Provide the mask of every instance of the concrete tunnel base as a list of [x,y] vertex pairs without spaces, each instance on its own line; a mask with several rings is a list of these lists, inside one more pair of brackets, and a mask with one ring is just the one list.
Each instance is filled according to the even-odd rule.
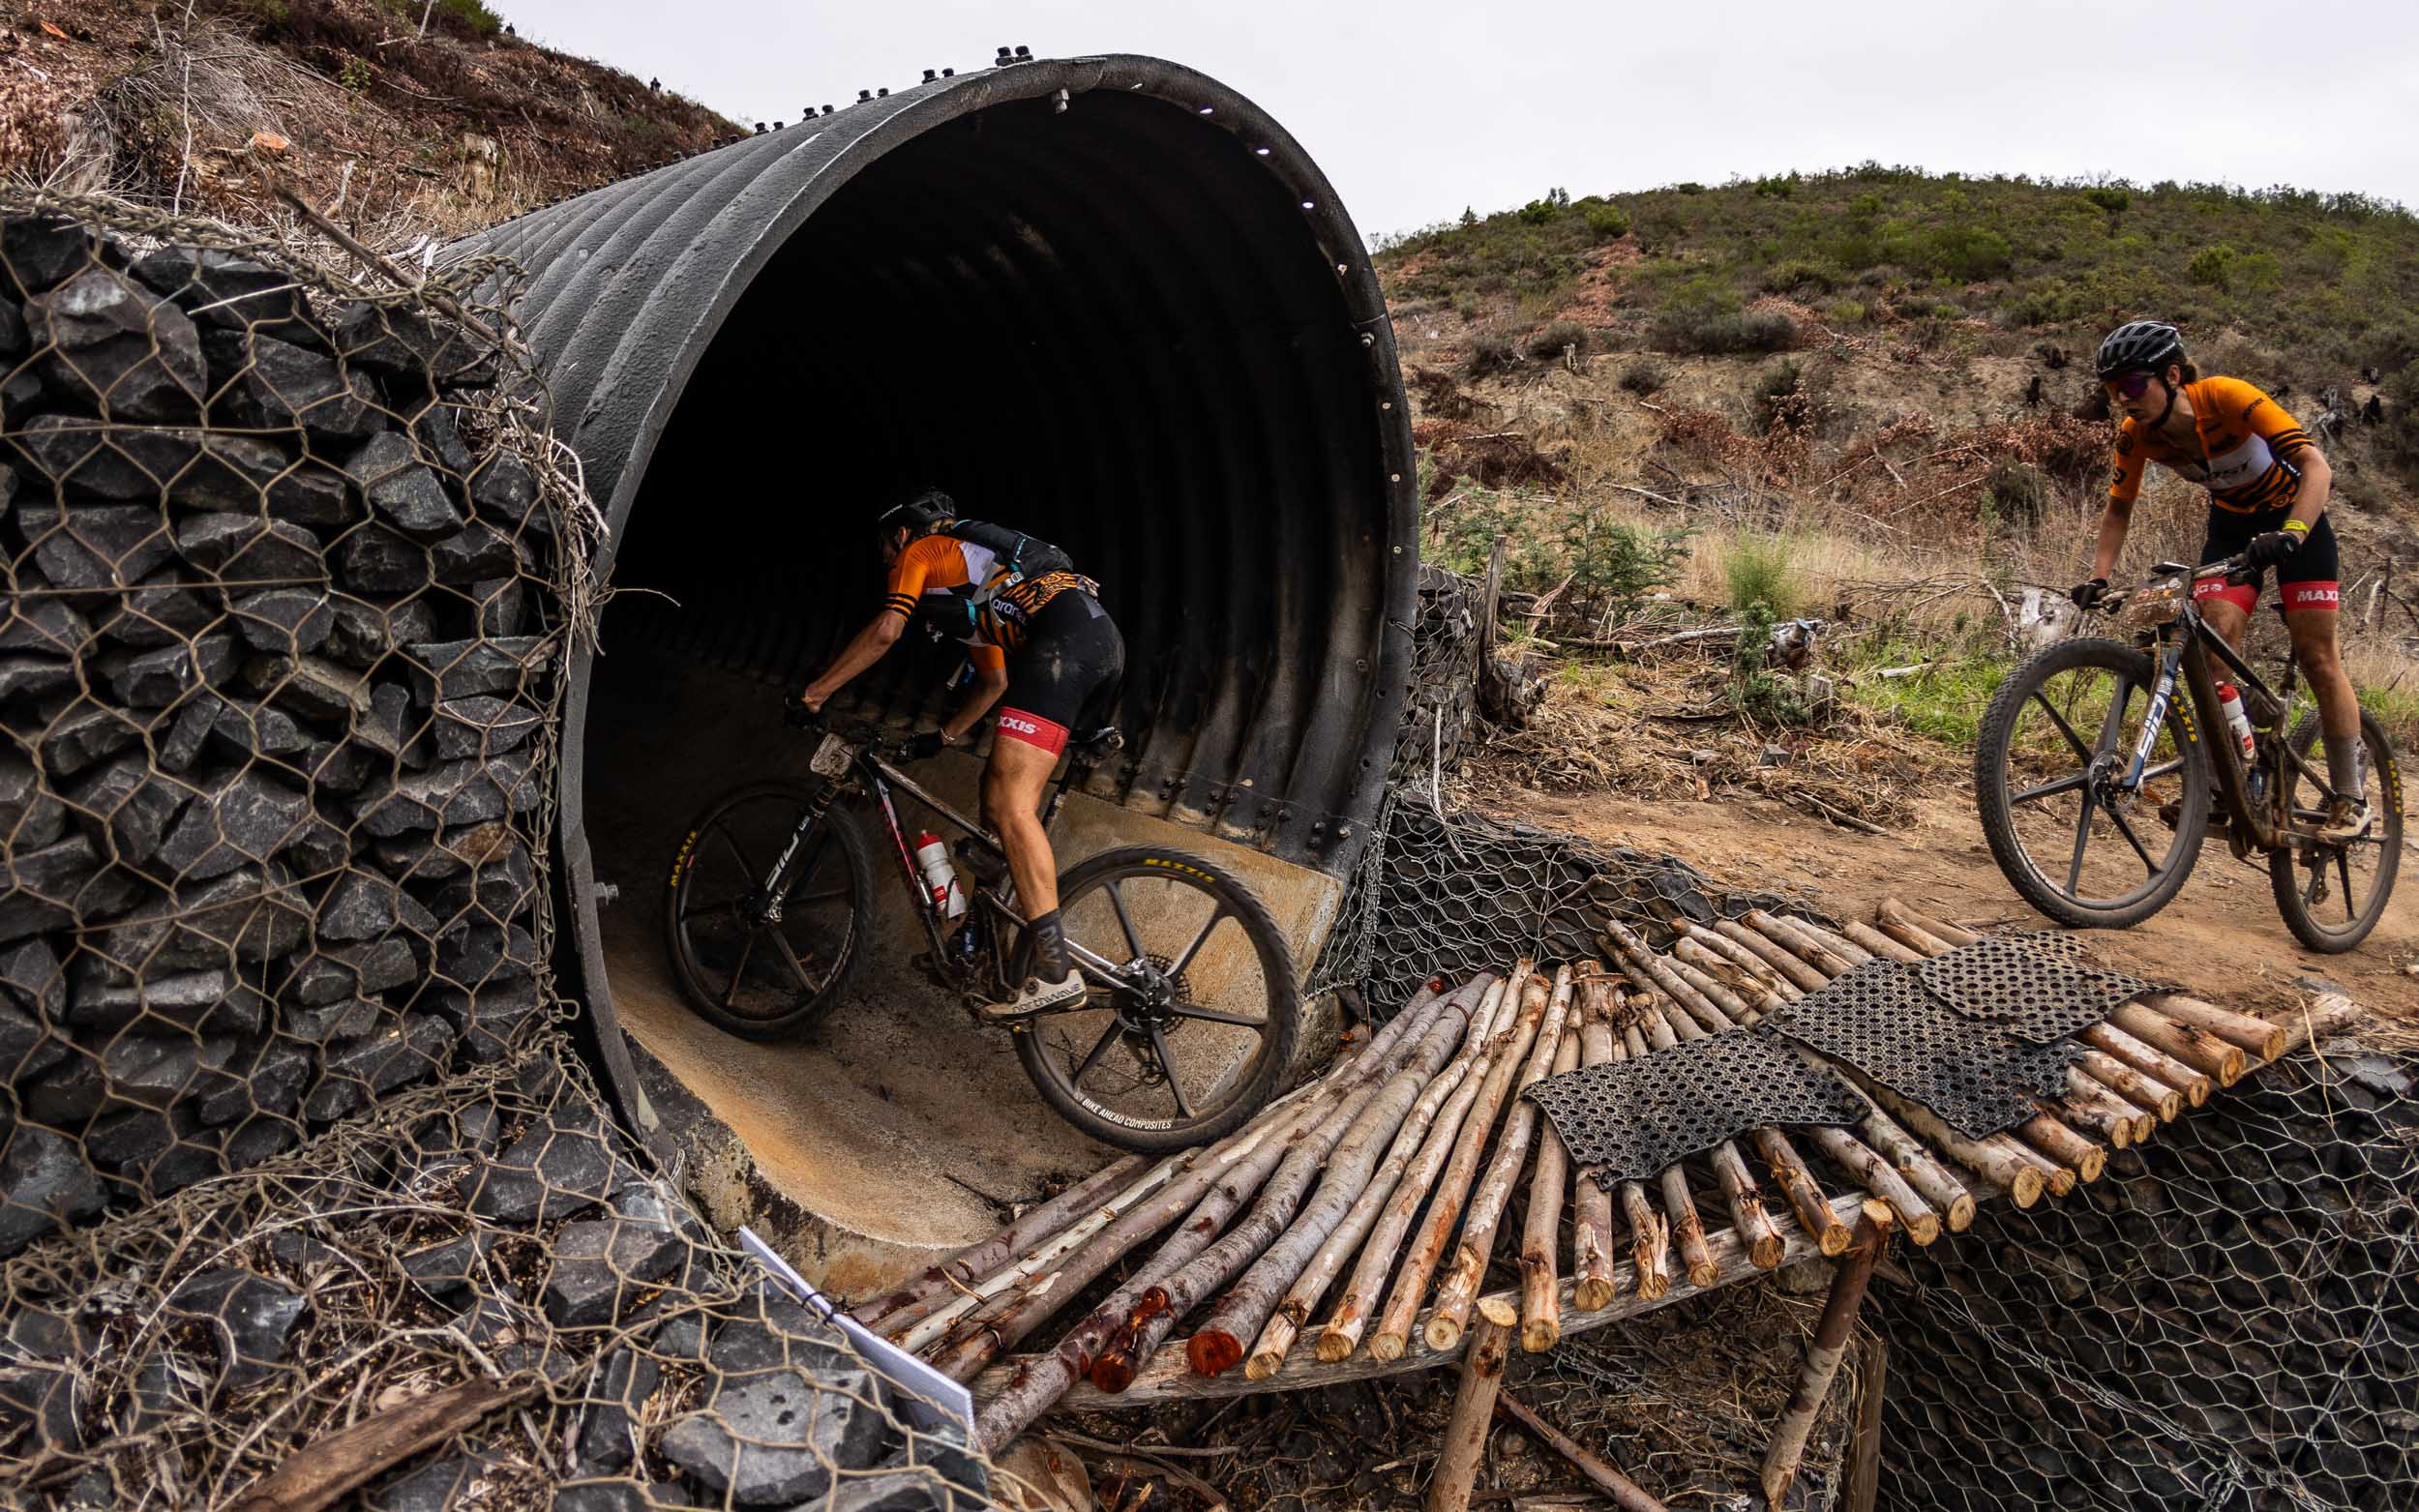
[[[750,1042],[713,1027],[685,1007],[665,962],[662,903],[672,858],[692,816],[726,788],[774,776],[805,776],[811,742],[778,722],[776,693],[760,682],[640,645],[615,644],[609,616],[605,654],[596,665],[586,734],[586,818],[599,880],[618,887],[619,899],[600,912],[611,994],[651,1102],[683,1156],[683,1179],[719,1228],[756,1227],[818,1285],[853,1300],[994,1232],[1010,1210],[1107,1163],[1120,1153],[1066,1124],[1036,1093],[1004,1031],[980,1024],[909,962],[924,946],[875,829],[875,927],[839,1003],[817,1026],[789,1041]],[[1131,810],[1073,794],[1052,831],[1061,868],[1114,845],[1152,842],[1207,855],[1243,878],[1278,920],[1304,978],[1342,901],[1338,879]],[[971,813],[980,762],[968,753],[948,753],[915,771],[941,798]],[[1305,1007],[1298,1068],[1325,1055],[1336,1040],[1332,998]],[[917,824],[913,804],[902,799],[902,823]]]

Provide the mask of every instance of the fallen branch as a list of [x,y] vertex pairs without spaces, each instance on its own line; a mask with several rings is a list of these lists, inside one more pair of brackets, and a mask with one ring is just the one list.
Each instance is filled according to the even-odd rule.
[[474,1379],[394,1407],[298,1450],[233,1502],[228,1512],[319,1512],[386,1469],[466,1430],[494,1411],[525,1402],[539,1393],[544,1381],[533,1376],[512,1382]]
[[1510,1391],[1502,1389],[1497,1397],[1496,1409],[1511,1418],[1567,1460],[1593,1483],[1605,1492],[1623,1512],[1666,1512],[1664,1502],[1645,1492],[1622,1472],[1559,1431],[1519,1401]]

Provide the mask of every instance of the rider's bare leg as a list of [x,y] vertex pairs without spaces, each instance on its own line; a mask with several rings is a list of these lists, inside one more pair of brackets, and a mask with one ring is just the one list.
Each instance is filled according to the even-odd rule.
[[2319,709],[2321,728],[2331,748],[2359,740],[2360,715],[2356,693],[2344,668],[2337,636],[2339,613],[2335,608],[2289,609],[2285,616],[2297,663],[2309,681]]
[[2199,607],[2205,623],[2214,631],[2239,655],[2242,651],[2244,637],[2250,619],[2249,611],[2227,599],[2209,598],[2201,601]]
[[1022,741],[996,736],[982,785],[982,815],[1005,848],[1021,912],[1030,919],[1058,908],[1057,868],[1049,840],[1038,814],[1042,794],[1057,764],[1058,756]]

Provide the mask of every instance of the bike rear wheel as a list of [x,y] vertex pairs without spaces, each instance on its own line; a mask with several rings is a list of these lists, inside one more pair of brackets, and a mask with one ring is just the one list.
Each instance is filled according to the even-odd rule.
[[1086,999],[1015,1025],[1018,1055],[1043,1097],[1068,1121],[1106,1142],[1136,1151],[1164,1153],[1229,1134],[1269,1103],[1292,1062],[1299,1023],[1298,991],[1291,952],[1272,918],[1251,890],[1215,864],[1186,852],[1139,845],[1107,851],[1078,864],[1060,879],[1060,909],[1069,941],[1114,965],[1111,975],[1079,964],[1089,988]]
[[758,1041],[790,1035],[816,1022],[836,1004],[871,916],[872,858],[852,818],[835,806],[825,810],[782,880],[777,911],[763,893],[770,869],[815,795],[803,785],[782,782],[743,786],[709,804],[690,829],[676,856],[667,890],[664,923],[670,965],[686,1001],[702,1018],[733,1034]]
[[[2360,727],[2368,763],[2368,791],[2374,816],[2369,836],[2344,845],[2290,846],[2270,851],[2268,860],[2272,890],[2279,911],[2296,939],[2315,953],[2342,953],[2357,947],[2374,928],[2393,893],[2403,843],[2403,816],[2399,774],[2390,743],[2378,724],[2364,711]],[[2315,711],[2301,718],[2288,737],[2289,750],[2325,769],[2325,742]],[[2287,776],[2294,816],[2306,822],[2322,822],[2326,815],[2316,786],[2293,767]]]
[[2112,793],[2107,779],[2124,774],[2142,731],[2157,672],[2151,656],[2110,638],[2077,638],[2056,643],[2016,667],[1994,697],[1983,722],[1974,766],[1979,814],[1996,864],[2026,902],[2050,918],[2075,927],[2124,928],[2150,916],[2173,899],[2194,867],[2206,829],[2211,780],[2206,759],[2181,708],[2170,706],[2136,794]]

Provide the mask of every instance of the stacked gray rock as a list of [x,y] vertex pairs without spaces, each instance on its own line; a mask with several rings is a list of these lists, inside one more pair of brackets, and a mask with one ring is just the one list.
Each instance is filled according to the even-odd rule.
[[497,356],[418,308],[309,297],[291,271],[230,252],[174,246],[141,252],[80,222],[13,218],[0,223],[0,1257],[54,1230],[257,1161],[452,1064],[496,1057],[536,1009],[535,858],[552,669],[552,528],[531,469],[486,431],[479,400],[497,382]]

